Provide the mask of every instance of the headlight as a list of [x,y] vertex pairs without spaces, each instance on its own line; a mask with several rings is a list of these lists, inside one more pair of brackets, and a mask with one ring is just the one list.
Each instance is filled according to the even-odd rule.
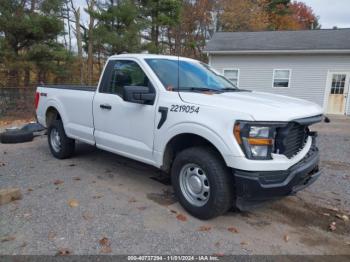
[[271,159],[271,154],[274,149],[274,142],[276,131],[276,126],[264,124],[265,123],[249,122],[240,121],[235,124],[234,129],[234,135],[238,143],[241,147],[247,158],[251,159],[264,160]]
[[270,128],[268,127],[252,126],[250,128],[249,136],[252,137],[258,137],[269,138],[269,134]]

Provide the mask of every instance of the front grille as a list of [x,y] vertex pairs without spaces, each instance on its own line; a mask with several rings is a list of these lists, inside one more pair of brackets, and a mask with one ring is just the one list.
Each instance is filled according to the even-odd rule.
[[282,127],[277,129],[277,132],[275,148],[275,152],[279,154],[284,154],[286,157],[291,158],[299,152],[305,145],[309,130],[307,126],[293,122],[286,125],[288,126]]

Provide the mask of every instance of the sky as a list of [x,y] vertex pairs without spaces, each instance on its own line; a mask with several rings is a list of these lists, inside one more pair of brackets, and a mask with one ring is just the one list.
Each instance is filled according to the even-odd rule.
[[302,0],[313,9],[315,14],[320,17],[320,23],[323,29],[332,28],[336,26],[339,28],[350,28],[350,0]]
[[[298,0],[304,2],[313,9],[316,15],[320,17],[320,23],[323,29],[333,28],[335,25],[339,28],[350,28],[350,0]],[[86,0],[73,0],[78,5],[85,7],[86,5]],[[87,24],[87,18],[85,14],[82,17]]]

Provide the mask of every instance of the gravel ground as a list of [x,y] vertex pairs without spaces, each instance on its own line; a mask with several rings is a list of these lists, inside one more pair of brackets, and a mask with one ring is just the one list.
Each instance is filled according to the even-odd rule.
[[[233,212],[209,221],[201,221],[192,217],[184,211],[173,196],[171,187],[156,169],[128,159],[105,152],[84,144],[78,144],[76,154],[72,159],[59,161],[50,155],[45,136],[35,138],[34,142],[12,145],[0,144],[0,188],[19,187],[23,194],[23,199],[0,207],[0,254],[43,254],[50,255],[66,251],[73,254],[218,254],[350,254],[350,223],[337,218],[337,214],[350,214],[350,119],[332,119],[330,124],[322,123],[315,127],[319,132],[319,144],[322,155],[321,165],[326,172],[313,185],[297,195],[268,204],[249,212]],[[336,230],[332,232],[328,230],[329,224],[336,221]]]

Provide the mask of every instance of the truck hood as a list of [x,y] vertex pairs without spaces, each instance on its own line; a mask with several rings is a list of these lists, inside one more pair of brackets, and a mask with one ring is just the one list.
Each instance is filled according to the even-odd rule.
[[181,97],[185,102],[199,105],[215,107],[221,108],[223,110],[233,112],[238,112],[250,115],[250,117],[257,121],[288,121],[323,114],[322,108],[316,104],[305,100],[274,94],[259,92],[250,92],[243,91],[239,92],[228,92],[216,94],[211,94],[188,92],[180,92]]

